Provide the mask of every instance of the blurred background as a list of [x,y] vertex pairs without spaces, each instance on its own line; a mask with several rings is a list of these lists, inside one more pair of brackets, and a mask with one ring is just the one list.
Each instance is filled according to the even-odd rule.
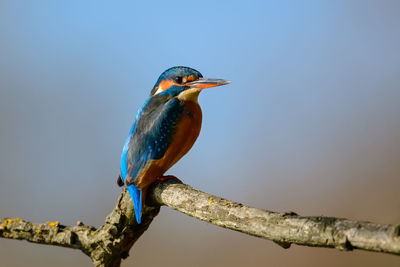
[[[116,183],[122,146],[138,109],[143,103],[160,74],[170,66],[185,65],[198,69],[204,76],[231,80],[232,84],[203,91],[199,100],[203,110],[203,127],[199,139],[189,154],[168,172],[200,190],[260,208],[275,211],[294,211],[302,215],[326,215],[391,224],[400,223],[400,2],[396,0],[290,1],[161,1],[157,3],[141,1],[26,1],[0,0],[0,217],[17,217],[36,222],[59,220],[62,224],[75,224],[78,220],[97,227],[103,224],[106,215],[112,210],[121,191]],[[283,266],[400,266],[400,257],[361,251],[343,252],[329,249],[294,246],[287,251],[269,241],[252,237],[208,224],[163,207],[160,214],[132,249],[129,257],[121,266]],[[79,251],[4,239],[0,239],[1,266],[92,266],[89,258]]]

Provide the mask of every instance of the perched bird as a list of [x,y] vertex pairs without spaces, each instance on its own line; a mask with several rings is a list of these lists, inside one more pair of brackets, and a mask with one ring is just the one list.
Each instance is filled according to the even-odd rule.
[[145,198],[147,188],[153,183],[162,178],[164,173],[189,151],[200,133],[202,118],[202,112],[198,102],[199,93],[205,88],[213,87],[227,84],[231,82],[220,79],[205,79],[200,72],[188,67],[177,66],[169,69],[162,73],[151,91],[150,96],[139,110],[123,148],[121,159],[121,176],[117,179],[120,186],[126,185],[133,201],[137,223],[140,224],[141,218],[142,203]]

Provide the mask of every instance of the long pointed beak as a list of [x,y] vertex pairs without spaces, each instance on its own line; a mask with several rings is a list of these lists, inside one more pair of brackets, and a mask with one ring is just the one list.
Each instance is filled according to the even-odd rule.
[[192,88],[201,88],[201,89],[219,86],[231,83],[231,81],[220,79],[202,78],[192,82],[186,83],[185,86],[188,86]]

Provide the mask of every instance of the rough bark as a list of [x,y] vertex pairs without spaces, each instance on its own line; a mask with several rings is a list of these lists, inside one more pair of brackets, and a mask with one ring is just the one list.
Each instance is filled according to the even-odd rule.
[[359,249],[400,255],[400,225],[377,224],[369,222],[355,221],[339,218],[315,216],[299,216],[293,212],[285,213],[280,213],[262,210],[204,193],[184,184],[163,183],[154,188],[153,196],[155,203],[168,206],[185,214],[216,225],[273,241],[288,249],[292,243],[299,245],[310,246],[336,248],[342,250]]
[[80,222],[75,226],[64,226],[58,222],[32,223],[18,219],[0,219],[0,237],[24,240],[31,242],[79,249],[91,258],[95,266],[120,266],[121,260],[129,256],[129,251],[138,238],[146,231],[153,219],[158,213],[161,205],[165,205],[201,220],[209,222],[222,227],[238,231],[251,235],[271,240],[285,248],[289,248],[291,244],[336,248],[342,250],[359,249],[400,255],[400,225],[389,225],[349,220],[340,218],[300,216],[292,212],[288,213],[278,213],[258,209],[224,199],[196,190],[189,186],[169,179],[150,188],[146,205],[143,210],[142,222],[139,226],[135,220],[132,202],[128,193],[125,189],[120,196],[114,209],[107,217],[104,225],[97,229],[92,226],[87,226]]
[[115,267],[120,266],[121,260],[128,257],[130,249],[136,241],[148,228],[153,219],[159,212],[160,206],[146,207],[143,210],[142,222],[139,226],[135,221],[133,205],[128,192],[124,190],[118,199],[116,206],[112,212],[106,217],[105,224],[97,229],[92,226],[85,226],[82,222],[78,222],[76,226],[65,226],[57,222],[33,223],[22,220],[18,218],[14,219],[5,218],[0,220],[0,237],[23,240],[35,243],[73,248],[78,249],[90,257],[95,266]]

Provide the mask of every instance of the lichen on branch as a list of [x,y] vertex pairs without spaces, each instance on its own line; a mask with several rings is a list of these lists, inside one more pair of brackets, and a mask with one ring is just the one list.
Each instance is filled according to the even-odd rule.
[[30,242],[78,249],[90,257],[95,266],[120,266],[121,260],[128,257],[131,247],[148,228],[153,219],[159,212],[160,206],[165,205],[188,215],[219,226],[270,240],[285,248],[289,248],[291,244],[320,247],[336,248],[342,250],[359,249],[400,255],[400,225],[380,224],[329,217],[313,216],[300,216],[292,212],[282,213],[261,210],[205,193],[175,180],[167,180],[154,185],[149,189],[142,215],[142,223],[138,225],[135,220],[133,206],[129,193],[124,189],[119,197],[115,208],[107,217],[104,225],[98,228],[78,222],[76,226],[65,226],[58,222],[32,223],[18,218],[12,219],[8,218],[0,219],[0,237],[13,239],[26,240]]

